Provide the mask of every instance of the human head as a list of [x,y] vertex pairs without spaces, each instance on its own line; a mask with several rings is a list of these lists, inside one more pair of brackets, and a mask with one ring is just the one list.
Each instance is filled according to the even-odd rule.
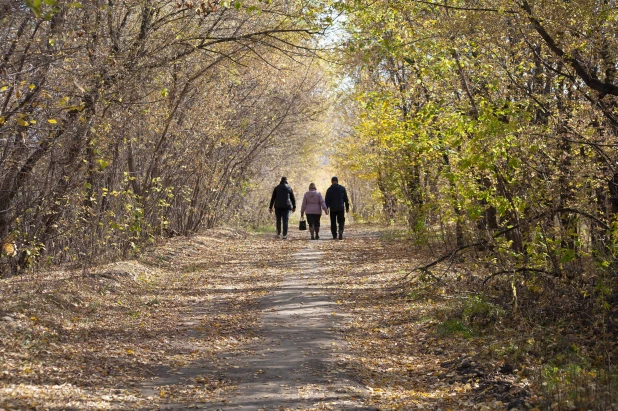
[[309,190],[316,190],[316,186],[315,183],[311,182],[313,183],[310,183],[309,188]]
[[335,176],[334,175],[331,179],[331,183],[334,184],[338,184],[338,178]]
[[280,184],[286,184],[288,183],[287,179],[288,178],[284,176],[282,177],[281,178]]

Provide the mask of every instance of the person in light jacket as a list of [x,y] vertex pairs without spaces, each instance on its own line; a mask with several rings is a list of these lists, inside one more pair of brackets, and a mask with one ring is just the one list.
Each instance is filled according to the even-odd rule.
[[311,183],[309,186],[309,190],[304,195],[301,208],[301,219],[306,214],[312,241],[319,239],[319,232],[322,210],[324,210],[327,216],[329,213],[321,193],[317,191],[315,183]]

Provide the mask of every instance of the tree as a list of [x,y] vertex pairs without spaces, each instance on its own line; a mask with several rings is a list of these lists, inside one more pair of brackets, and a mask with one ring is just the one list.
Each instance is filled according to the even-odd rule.
[[[405,205],[408,221],[418,234],[429,233],[455,239],[450,250],[469,249],[469,243],[490,252],[489,261],[496,271],[531,278],[542,275],[583,279],[580,272],[573,271],[591,256],[600,267],[612,267],[617,256],[613,245],[615,216],[616,110],[616,4],[608,1],[574,2],[554,1],[540,5],[511,1],[454,1],[438,2],[422,1],[357,3],[342,6],[348,38],[341,52],[347,61],[347,76],[354,79],[351,93],[356,99],[359,119],[354,134],[341,140],[342,158],[353,156],[356,166],[343,160],[340,166],[359,169],[357,175],[372,179],[382,191],[383,202]],[[613,271],[590,267],[591,271],[612,276]]]
[[[14,2],[4,5],[0,74],[0,141],[2,145],[0,184],[0,239],[13,234],[18,240],[20,252],[18,265],[23,268],[45,254],[57,261],[78,258],[88,265],[89,257],[126,253],[159,235],[186,234],[212,226],[232,212],[238,201],[238,189],[259,174],[259,162],[272,152],[288,148],[290,143],[280,138],[281,134],[299,135],[293,125],[310,123],[320,99],[318,78],[312,67],[316,21],[304,17],[304,5],[291,2],[280,6],[256,1],[235,2],[232,6],[225,2],[144,0],[118,3],[100,0],[91,2]],[[300,81],[293,81],[290,72],[305,69],[308,74]]]

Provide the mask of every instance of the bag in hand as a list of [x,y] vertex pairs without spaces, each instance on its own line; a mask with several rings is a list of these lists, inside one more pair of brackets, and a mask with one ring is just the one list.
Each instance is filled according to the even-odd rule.
[[299,223],[299,230],[302,231],[307,230],[306,220],[302,219]]

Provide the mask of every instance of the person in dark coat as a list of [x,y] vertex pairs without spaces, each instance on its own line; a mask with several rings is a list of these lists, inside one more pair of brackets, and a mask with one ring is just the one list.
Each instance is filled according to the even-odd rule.
[[[289,185],[286,177],[282,177],[279,185],[274,188],[271,198],[269,209],[270,213],[272,213],[274,207],[276,218],[276,227],[277,233],[276,237],[279,238],[282,233],[283,235],[283,240],[287,239],[288,225],[290,210],[295,213],[296,207],[296,203],[293,191]],[[282,229],[282,222],[283,224],[283,232]]]
[[338,184],[338,178],[333,176],[331,180],[332,184],[327,190],[325,197],[325,204],[330,209],[331,231],[334,239],[342,240],[345,222],[345,213],[349,211],[349,202],[346,190],[343,186]]

